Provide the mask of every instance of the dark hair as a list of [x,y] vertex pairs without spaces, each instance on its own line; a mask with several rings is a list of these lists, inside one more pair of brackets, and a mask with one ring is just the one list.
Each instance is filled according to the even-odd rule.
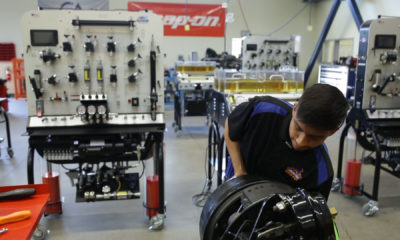
[[349,105],[346,99],[340,91],[336,87],[326,84],[315,84],[305,90],[302,96],[300,97],[296,111],[296,118],[301,122],[315,128],[322,130],[334,130],[340,127],[345,120]]

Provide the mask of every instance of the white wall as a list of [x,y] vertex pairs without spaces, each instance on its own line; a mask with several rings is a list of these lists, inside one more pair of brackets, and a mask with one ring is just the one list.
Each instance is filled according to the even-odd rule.
[[[242,5],[250,30],[253,35],[264,35],[273,30],[285,22],[304,6],[303,0],[241,0]],[[224,38],[208,37],[165,37],[164,44],[167,54],[167,66],[173,66],[178,55],[184,55],[186,60],[191,51],[197,51],[200,57],[204,57],[206,48],[210,47],[220,53],[224,50]],[[281,31],[272,36],[283,37],[294,35],[302,35],[302,52],[300,56],[300,68],[305,69],[316,38],[314,32],[307,32],[306,27],[308,23],[308,8],[302,13],[294,21]],[[227,52],[231,53],[231,38],[240,37],[241,30],[247,30],[240,11],[238,0],[229,0],[228,12],[234,13],[234,22],[227,25],[227,33],[226,48]],[[110,9],[127,9],[128,0],[110,0]],[[216,4],[220,4],[226,0],[190,0],[189,3]],[[144,2],[169,2],[186,3],[186,0],[141,0]]]
[[[0,42],[13,42],[16,46],[16,51],[17,57],[21,57],[21,53],[23,53],[22,45],[21,22],[21,17],[25,12],[30,10],[37,9],[37,1],[27,0],[1,0],[0,21]],[[11,68],[11,62],[0,62],[0,78],[5,78],[5,70],[8,66]],[[8,89],[8,93],[14,93],[14,87],[13,82],[8,82],[6,86]]]
[[20,57],[23,51],[22,46],[21,20],[24,13],[28,11],[37,9],[37,1],[27,0],[1,0],[1,6],[0,23],[1,29],[0,38],[0,42],[12,42],[16,44],[17,56]]
[[[264,35],[278,27],[285,22],[304,6],[303,0],[240,0],[252,34],[257,35],[257,34]],[[37,1],[27,0],[2,0],[2,14],[0,14],[0,22],[1,28],[4,34],[0,34],[0,41],[16,43],[17,55],[20,57],[24,50],[22,48],[20,19],[24,12],[31,10],[37,9]],[[214,49],[219,53],[224,50],[224,38],[220,37],[166,37],[164,41],[164,47],[167,54],[166,67],[173,66],[178,55],[184,55],[187,59],[190,52],[197,51],[200,58],[204,56],[206,48],[210,47]],[[273,35],[277,37],[286,37],[294,34],[302,36],[302,52],[300,56],[300,69],[304,70],[312,52],[317,36],[315,31],[311,32],[306,32],[306,26],[308,23],[308,8],[302,13],[294,21],[281,31]],[[247,30],[239,8],[238,0],[229,0],[228,12],[233,12],[235,21],[227,25],[226,51],[230,53],[231,49],[231,38],[236,37],[240,37],[241,30]],[[111,10],[127,10],[128,0],[111,0],[109,5]],[[190,0],[189,3],[215,4],[220,4],[226,0]],[[172,2],[185,3],[185,0],[152,0],[155,2]],[[313,7],[313,16],[316,12],[315,7]],[[2,77],[1,67],[0,63],[0,77]]]
[[[359,33],[350,11],[350,9],[346,1],[343,1],[340,6],[326,39],[335,39],[350,38],[354,39],[353,55],[357,57],[358,49]],[[396,16],[400,16],[400,0],[356,0],[362,17],[364,21],[372,19],[376,19],[378,15]],[[315,33],[319,35],[322,30],[324,24],[334,2],[334,0],[327,0],[316,4],[317,9],[314,21],[316,23],[315,28]],[[318,63],[316,63],[309,82],[316,81],[318,67]]]
[[[251,31],[254,35],[259,34],[263,35],[273,30],[285,22],[304,6],[303,0],[240,0]],[[302,13],[290,24],[282,30],[272,36],[283,37],[295,34],[302,35],[302,51],[300,57],[300,69],[305,70],[311,55],[331,7],[334,0],[326,0],[312,5],[312,18],[313,32],[307,32],[306,27],[308,23],[309,8]],[[31,10],[37,9],[37,1],[27,0],[2,0],[2,5],[0,17],[0,24],[2,33],[0,35],[0,42],[12,42],[16,43],[17,55],[20,57],[23,52],[21,38],[21,30],[20,19],[24,12]],[[198,51],[199,57],[203,57],[207,47],[211,47],[219,53],[223,51],[224,45],[224,39],[213,37],[166,37],[164,41],[164,47],[167,54],[166,67],[173,65],[178,55],[183,55],[187,58],[191,51]],[[343,1],[328,35],[327,39],[347,38],[355,38],[354,50],[354,54],[357,54],[358,40],[358,33],[346,1]],[[397,12],[400,7],[400,1],[396,0],[357,0],[362,15],[364,20],[376,18],[377,14],[399,16]],[[236,37],[240,37],[240,31],[247,29],[241,15],[238,0],[229,0],[229,5],[228,12],[234,13],[235,22],[227,25],[227,34],[226,49],[229,53],[231,49],[231,38]],[[110,10],[127,10],[128,0],[110,0]],[[220,4],[226,0],[190,0],[188,3]],[[317,74],[317,63],[310,79],[310,83],[316,82]],[[155,2],[172,2],[185,3],[185,0],[152,0]],[[4,77],[4,64],[0,63],[0,77]]]
[[[362,17],[364,21],[376,19],[378,15],[396,16],[400,16],[399,10],[400,6],[400,1],[396,0],[356,0]],[[354,38],[358,41],[358,31],[354,21],[347,3],[346,2],[342,2],[327,38],[329,39],[346,38]],[[319,23],[323,23],[333,3],[333,0],[328,0],[317,4],[318,12],[316,17]],[[355,48],[358,47],[358,42],[357,45]],[[357,51],[354,52],[356,55]]]

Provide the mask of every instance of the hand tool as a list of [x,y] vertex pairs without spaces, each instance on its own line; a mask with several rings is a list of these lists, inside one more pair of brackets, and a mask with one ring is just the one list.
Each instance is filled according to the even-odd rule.
[[24,210],[22,211],[14,212],[10,214],[4,216],[0,216],[0,225],[7,224],[5,223],[10,223],[20,221],[29,218],[31,215],[31,211],[29,210]]
[[21,189],[17,189],[1,193],[0,194],[0,201],[5,200],[16,200],[26,198],[36,193],[36,189],[34,188],[19,188]]

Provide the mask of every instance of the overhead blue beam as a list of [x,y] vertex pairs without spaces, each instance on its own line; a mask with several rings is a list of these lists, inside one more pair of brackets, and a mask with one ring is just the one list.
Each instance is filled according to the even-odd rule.
[[318,56],[323,44],[330,29],[332,23],[339,7],[341,2],[341,0],[335,0],[332,7],[324,26],[321,34],[318,41],[310,60],[306,70],[305,73],[304,86],[306,86],[308,80],[316,60]]
[[360,13],[359,9],[355,0],[347,0],[347,2],[349,6],[351,12],[356,23],[358,30],[360,30],[360,28],[363,22],[364,22]]

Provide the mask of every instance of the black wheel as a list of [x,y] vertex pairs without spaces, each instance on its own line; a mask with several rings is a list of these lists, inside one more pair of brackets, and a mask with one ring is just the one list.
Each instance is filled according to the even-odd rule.
[[335,239],[333,228],[332,217],[323,197],[319,195],[311,195],[301,189],[295,189],[284,184],[258,178],[247,176],[232,179],[222,184],[208,199],[203,209],[200,221],[200,234],[202,240],[226,240],[235,239],[240,240],[271,239]]

